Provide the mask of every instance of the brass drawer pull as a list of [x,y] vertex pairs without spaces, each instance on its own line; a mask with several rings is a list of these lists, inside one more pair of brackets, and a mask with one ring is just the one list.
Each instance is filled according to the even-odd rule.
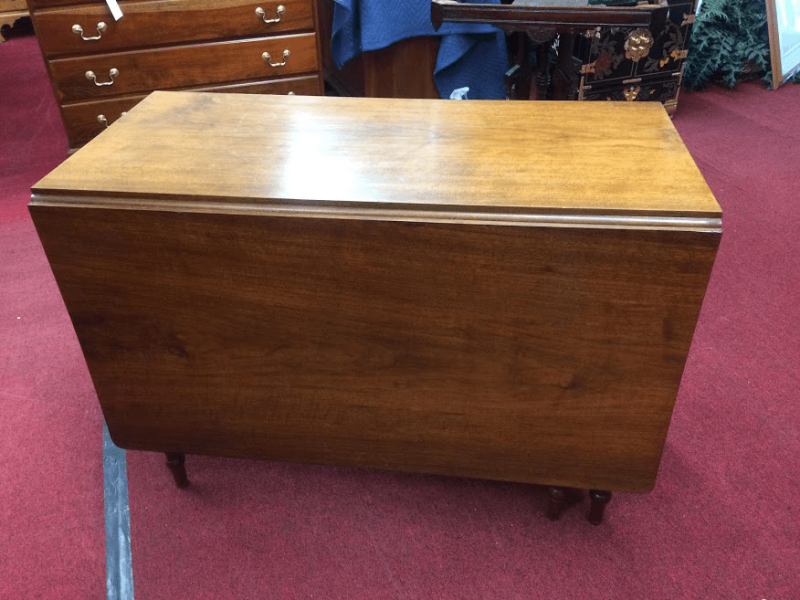
[[113,67],[109,72],[109,76],[111,80],[106,82],[98,82],[97,77],[93,71],[86,71],[85,76],[88,80],[93,81],[96,86],[108,86],[113,85],[115,79],[119,74],[119,70]]
[[285,49],[282,54],[283,58],[283,62],[276,63],[272,62],[271,55],[267,52],[262,53],[262,59],[269,64],[272,68],[285,66],[289,57],[290,57],[291,53],[288,49]]
[[[99,114],[96,120],[106,128],[109,126],[107,118],[103,114]],[[120,117],[127,115],[127,111],[124,111],[120,113]]]
[[276,10],[276,18],[266,19],[266,13],[262,7],[257,7],[255,10],[255,14],[262,19],[264,23],[276,23],[281,21],[283,15],[285,14],[286,10],[285,6],[279,5]]
[[72,32],[77,35],[80,35],[84,41],[92,41],[101,39],[102,35],[107,29],[107,25],[103,22],[97,22],[97,35],[95,36],[85,37],[83,28],[78,24],[72,25]]

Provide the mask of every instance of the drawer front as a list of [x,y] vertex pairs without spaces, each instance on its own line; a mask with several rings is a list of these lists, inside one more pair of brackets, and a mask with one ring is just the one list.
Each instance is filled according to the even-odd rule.
[[606,85],[583,85],[579,93],[579,100],[626,101],[659,101],[667,108],[668,112],[672,112],[677,102],[681,79],[681,73],[677,73],[626,80],[622,83],[614,83]]
[[[89,4],[104,7],[106,6],[106,0],[26,0],[31,10],[36,10],[68,6],[75,6],[85,4]],[[106,7],[106,14],[110,17],[110,12]],[[156,1],[154,0],[140,0],[143,1]]]
[[148,95],[136,95],[117,99],[94,101],[62,106],[62,113],[70,147],[73,148],[84,144],[103,131],[114,122],[139,102]]
[[186,46],[85,57],[53,60],[49,64],[51,75],[61,102],[147,92],[158,89],[170,89],[267,78],[293,74],[318,71],[315,33],[273,37]]
[[[62,111],[71,149],[81,146],[103,131],[125,112],[147,97],[147,93],[106,100],[89,101],[62,106]],[[322,93],[317,75],[312,76],[292,77],[275,80],[241,83],[218,86],[205,86],[190,89],[197,91],[208,91],[229,93],[276,94],[317,95]]]
[[258,2],[251,0],[175,0],[141,1],[120,3],[124,16],[120,21],[114,21],[105,5],[85,5],[64,9],[37,12],[34,17],[36,30],[44,53],[48,56],[71,54],[99,54],[134,48],[168,45],[178,43],[270,34],[298,30],[314,30],[312,0],[269,0]]

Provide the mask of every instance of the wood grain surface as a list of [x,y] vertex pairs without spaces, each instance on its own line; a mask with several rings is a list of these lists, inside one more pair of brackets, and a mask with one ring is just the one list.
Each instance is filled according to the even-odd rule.
[[[32,9],[42,9],[59,7],[64,6],[71,6],[85,4],[98,5],[102,5],[106,4],[106,0],[27,0],[28,6]],[[160,0],[136,0],[142,2],[155,2]],[[111,14],[109,10],[108,14]]]
[[720,237],[719,207],[659,105],[422,101],[254,96],[156,92],[35,186],[30,210],[84,352],[111,434],[118,445],[135,449],[347,465],[619,491],[645,491],[653,487],[680,379]]
[[364,89],[366,97],[389,98],[418,98],[439,99],[440,95],[433,77],[439,52],[440,38],[431,36],[421,36],[399,41],[387,48],[363,53],[356,58],[360,60],[363,71],[363,81]]
[[[61,101],[65,102],[141,92],[162,88],[175,88],[259,79],[316,71],[318,65],[315,34],[311,33],[150,49],[85,57],[57,59],[49,62],[49,69]],[[101,83],[109,82],[111,68],[120,71],[112,85],[98,86],[86,78],[86,71],[93,71]],[[292,52],[285,66],[272,67],[261,57],[265,51],[271,54],[273,62],[280,63],[284,49]]]
[[719,237],[709,233],[538,228],[228,215],[32,206],[31,212],[79,338],[114,442],[124,448],[336,464],[622,491],[645,491],[653,487],[675,397]]
[[[70,147],[76,147],[84,144],[106,129],[105,125],[97,120],[99,115],[105,116],[109,125],[117,120],[123,112],[128,111],[144,99],[147,95],[133,95],[109,99],[84,101],[61,106]],[[319,84],[319,78],[317,74],[308,76],[290,77],[252,82],[229,84],[214,86],[203,86],[196,89],[225,93],[276,94],[321,95],[322,91]]]
[[125,194],[155,206],[186,197],[215,204],[215,210],[280,205],[303,211],[327,204],[348,207],[450,211],[460,217],[501,212],[521,214],[537,213],[720,218],[720,208],[662,106],[654,103],[604,103],[514,102],[291,97],[157,92],[138,105],[117,128],[117,136],[99,136],[36,185],[33,192],[52,196],[80,190],[84,199],[105,194]]
[[[134,2],[119,2],[125,18],[115,21],[104,4],[93,4],[38,12],[36,18],[37,33],[44,53],[49,56],[64,54],[93,54],[194,41],[213,40],[246,36],[268,35],[302,29],[314,30],[313,5],[312,0],[267,0],[259,3],[252,0],[138,0]],[[86,41],[72,31],[73,25],[78,24],[83,28],[85,36],[97,36],[97,25],[101,21],[107,26],[100,39]],[[277,23],[266,23],[254,12],[257,7],[263,8],[266,19],[275,18],[279,4],[286,9]]]

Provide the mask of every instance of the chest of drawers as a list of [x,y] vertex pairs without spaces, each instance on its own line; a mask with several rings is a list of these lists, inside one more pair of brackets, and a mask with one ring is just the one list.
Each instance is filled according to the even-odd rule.
[[225,92],[318,95],[323,92],[314,0],[136,0],[119,2],[124,16],[116,22],[104,1],[96,0],[78,4],[73,0],[28,0],[36,31],[61,111],[71,150],[83,145],[154,90],[181,89]]

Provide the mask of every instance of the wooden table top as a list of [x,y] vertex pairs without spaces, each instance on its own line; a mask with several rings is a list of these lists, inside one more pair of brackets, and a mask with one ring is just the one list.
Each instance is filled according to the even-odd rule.
[[191,92],[155,92],[111,127],[34,186],[33,204],[97,204],[113,207],[150,207],[157,210],[230,211],[277,209],[312,214],[333,210],[448,214],[451,220],[503,214],[518,217],[544,214],[675,218],[718,220],[722,211],[662,106],[658,103],[449,101],[220,94]]

